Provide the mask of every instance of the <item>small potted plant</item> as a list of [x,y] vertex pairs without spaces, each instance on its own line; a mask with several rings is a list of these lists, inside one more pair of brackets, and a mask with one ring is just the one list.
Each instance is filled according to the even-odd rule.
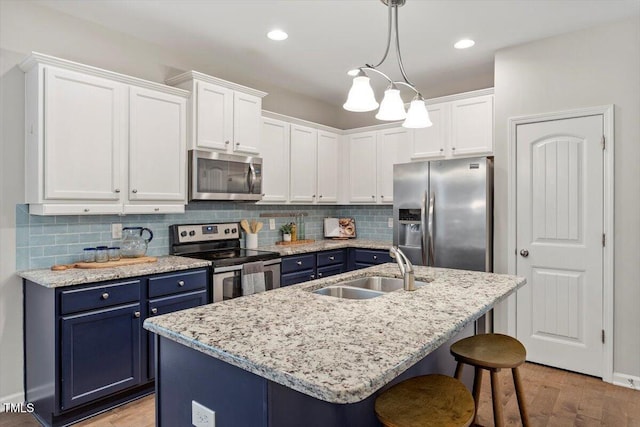
[[291,235],[293,227],[292,223],[288,223],[283,225],[280,227],[280,230],[283,234],[283,241],[288,242],[292,241],[291,240]]

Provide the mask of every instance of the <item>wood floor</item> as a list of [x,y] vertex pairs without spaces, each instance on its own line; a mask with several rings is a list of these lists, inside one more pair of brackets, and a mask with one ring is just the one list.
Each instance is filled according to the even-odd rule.
[[[553,427],[572,426],[581,427],[599,426],[620,427],[640,427],[640,391],[607,384],[598,379],[534,364],[528,363],[521,368],[521,372],[532,427]],[[154,411],[154,395],[141,399],[75,425],[79,427],[151,427],[155,426]],[[504,370],[499,373],[501,384],[505,423],[508,427],[521,425],[510,370]],[[479,407],[478,424],[486,427],[493,426],[493,420],[489,376],[485,372]],[[30,415],[0,414],[0,427],[36,427],[40,425]]]

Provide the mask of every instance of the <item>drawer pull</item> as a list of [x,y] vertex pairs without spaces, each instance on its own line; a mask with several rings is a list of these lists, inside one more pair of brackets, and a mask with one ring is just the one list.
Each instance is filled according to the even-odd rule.
[[151,311],[152,314],[157,314],[158,310],[157,308],[152,308]]
[[139,318],[141,314],[140,311],[136,311],[135,313],[134,311],[134,317]]
[[311,274],[310,277],[310,279],[315,279],[315,275],[313,274]]
[[321,277],[323,277],[322,273],[320,271],[318,274],[319,279]]
[[102,294],[101,297],[103,300],[107,300],[109,297],[109,293],[106,292]]
[[154,208],[155,213],[156,212],[160,211],[160,208],[156,208],[158,207]]
[[373,260],[377,260],[377,256],[375,254],[373,257]]
[[302,266],[303,262],[302,264],[302,261],[298,261],[295,263],[299,266]]
[[89,212],[91,210],[87,208],[86,208],[82,210],[85,212]]
[[329,256],[329,258],[328,259],[332,261],[336,259],[335,258],[334,256]]
[[183,280],[179,280],[178,283],[179,286],[182,287],[184,286],[185,282]]

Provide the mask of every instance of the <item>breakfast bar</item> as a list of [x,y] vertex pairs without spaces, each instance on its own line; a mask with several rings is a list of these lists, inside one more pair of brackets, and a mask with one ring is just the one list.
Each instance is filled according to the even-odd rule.
[[216,425],[291,426],[337,425],[366,426],[379,425],[373,412],[373,403],[378,393],[392,384],[415,375],[436,372],[452,375],[443,359],[448,357],[448,345],[451,341],[474,333],[473,322],[526,283],[523,278],[496,274],[415,266],[415,280],[426,283],[415,291],[396,290],[370,299],[352,300],[317,294],[312,291],[356,278],[369,276],[400,277],[396,264],[383,264],[377,266],[288,287],[147,319],[143,327],[157,334],[157,375],[156,379],[157,426],[190,425],[194,401],[214,412]]

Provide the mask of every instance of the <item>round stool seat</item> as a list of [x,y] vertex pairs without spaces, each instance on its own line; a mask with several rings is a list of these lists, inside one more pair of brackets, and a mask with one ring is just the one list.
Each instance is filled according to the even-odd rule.
[[456,342],[450,347],[450,351],[456,360],[467,364],[484,368],[513,368],[519,366],[525,362],[526,356],[526,349],[518,340],[509,336],[501,334],[482,334],[469,337]]
[[399,427],[454,426],[467,427],[472,423],[475,411],[475,405],[472,395],[460,381],[444,375],[428,375],[411,378],[395,385],[378,396],[375,402],[375,411],[378,418],[386,427]]

